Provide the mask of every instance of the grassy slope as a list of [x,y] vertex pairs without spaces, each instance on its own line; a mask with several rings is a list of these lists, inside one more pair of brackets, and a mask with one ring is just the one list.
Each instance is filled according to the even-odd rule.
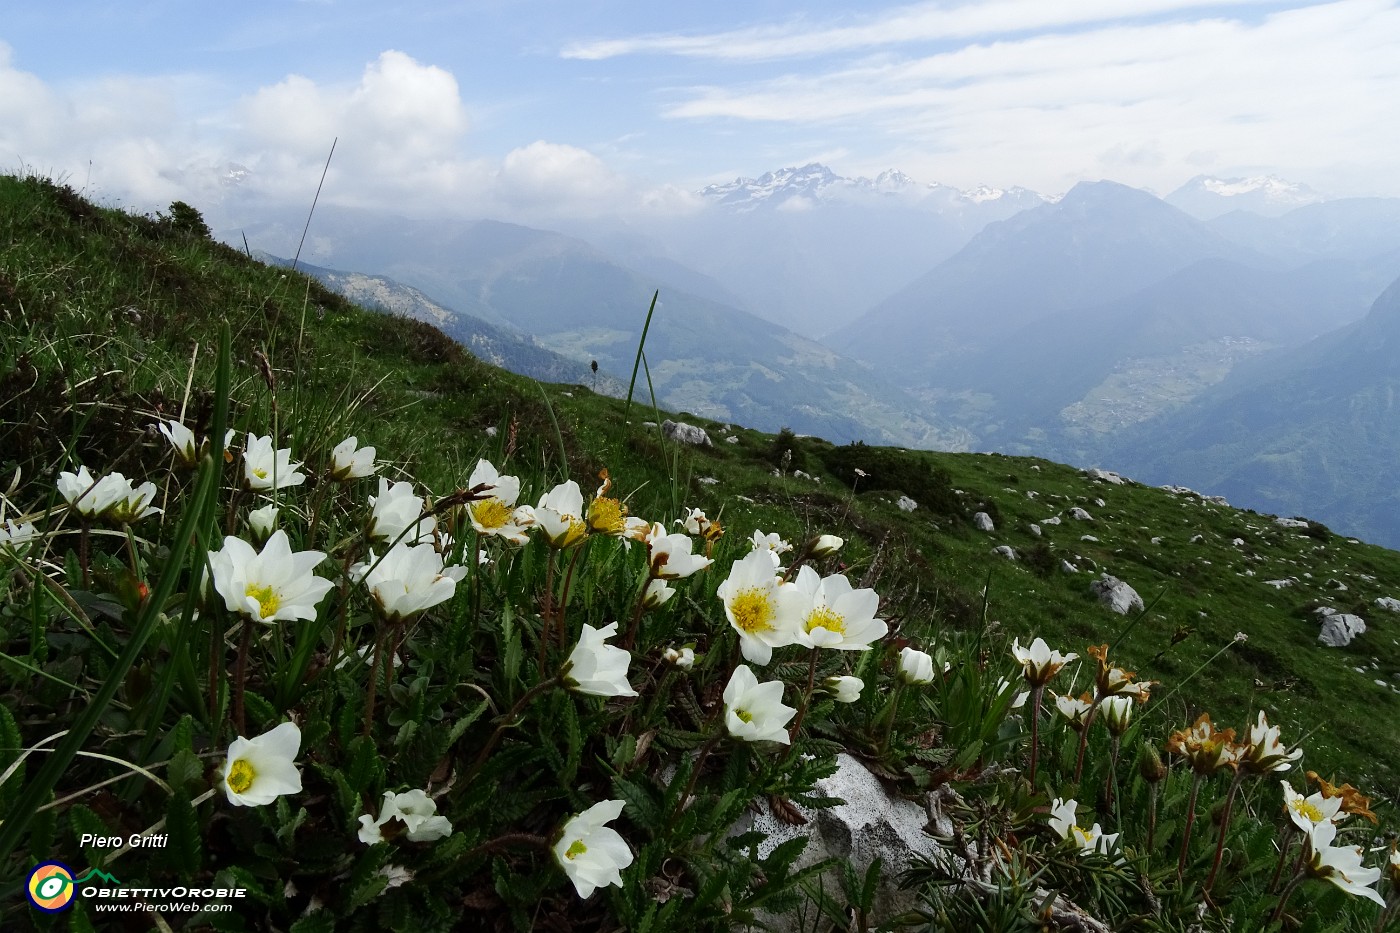
[[[147,430],[157,412],[178,412],[196,344],[194,385],[208,384],[212,321],[226,316],[235,328],[236,379],[259,381],[256,351],[265,346],[274,371],[298,371],[304,397],[281,399],[281,417],[294,426],[294,446],[315,436],[331,408],[355,404],[359,435],[441,493],[465,476],[478,454],[498,456],[514,434],[514,456],[562,473],[561,446],[575,477],[607,469],[640,514],[687,504],[722,513],[731,525],[800,534],[837,529],[852,539],[846,554],[857,575],[878,560],[888,613],[912,632],[976,624],[988,583],[987,613],[1012,634],[1041,635],[1066,650],[1117,639],[1127,623],[1098,605],[1088,588],[1094,566],[1134,584],[1153,608],[1121,643],[1118,656],[1144,676],[1165,681],[1148,713],[1181,725],[1208,708],[1219,722],[1240,725],[1261,707],[1294,739],[1307,735],[1308,766],[1393,798],[1400,776],[1399,695],[1374,679],[1400,685],[1400,617],[1370,606],[1376,596],[1400,596],[1400,554],[1335,537],[1325,540],[1275,526],[1269,518],[1146,487],[1099,483],[1070,468],[1029,458],[833,447],[817,439],[796,439],[792,464],[823,481],[771,475],[782,449],[773,436],[736,428],[737,444],[725,443],[719,424],[687,418],[710,428],[715,447],[677,451],[642,423],[658,419],[648,404],[625,405],[576,386],[543,386],[482,364],[426,325],[363,311],[307,279],[264,266],[163,221],[98,209],[43,181],[0,178],[0,469],[50,477],[76,458],[140,477],[168,459],[166,441]],[[1317,602],[1363,613],[1371,629],[1348,649],[1321,649],[1309,608]],[[1095,520],[1047,526],[1037,539],[1027,525],[1078,505]],[[1241,630],[1251,639],[1227,651],[1183,690],[1167,694]],[[968,516],[980,508],[998,519],[995,533],[974,531]],[[1011,564],[991,551],[1004,542],[1028,558]],[[910,514],[895,507],[902,492],[922,503]],[[188,405],[201,425],[205,398],[196,391]],[[1277,591],[1262,581],[1296,576],[1297,584]],[[1057,570],[1062,556],[1082,567],[1074,576]],[[855,465],[872,475],[854,484]]]

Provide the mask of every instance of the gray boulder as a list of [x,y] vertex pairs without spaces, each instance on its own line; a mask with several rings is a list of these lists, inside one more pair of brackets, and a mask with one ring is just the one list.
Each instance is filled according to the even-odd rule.
[[1018,560],[1018,556],[1015,550],[1011,547],[1007,545],[1000,545],[993,549],[995,553],[1010,561],[1014,561]]
[[1091,588],[1099,598],[1100,602],[1116,613],[1125,615],[1131,611],[1141,612],[1145,607],[1142,598],[1129,584],[1107,573],[1102,573],[1099,578],[1091,582]]
[[1092,521],[1093,519],[1091,514],[1082,508],[1078,507],[1073,507],[1068,514],[1071,519],[1082,521]]
[[675,442],[701,446],[713,446],[711,441],[704,429],[690,424],[666,420],[661,423],[662,432],[669,439]]
[[917,502],[906,495],[901,495],[897,501],[897,506],[901,511],[910,512],[914,511],[917,507]]
[[986,532],[991,532],[995,530],[994,523],[988,513],[980,511],[974,514],[973,519],[974,524],[977,529]]
[[[775,816],[767,799],[759,799],[757,812],[748,813],[729,831],[732,836],[756,829],[768,835],[759,846],[759,854],[765,857],[780,844],[797,837],[809,840],[795,867],[801,868],[831,857],[850,863],[860,877],[877,857],[883,862],[882,883],[875,900],[875,917],[886,920],[917,905],[913,893],[901,890],[893,881],[899,870],[913,863],[915,855],[942,861],[937,842],[923,831],[931,818],[923,805],[889,794],[879,780],[855,758],[843,752],[837,756],[837,772],[815,783],[813,795],[839,798],[845,802],[829,808],[812,810],[796,804],[790,805],[809,821],[801,825],[791,825]],[[768,917],[777,929],[797,929],[796,925],[784,923],[785,918]],[[829,879],[828,889],[839,888],[838,874]]]
[[1375,605],[1380,608],[1393,612],[1400,612],[1400,601],[1392,597],[1380,597],[1375,600]]
[[1366,631],[1366,624],[1362,618],[1353,614],[1335,613],[1324,617],[1318,639],[1323,645],[1333,647],[1342,647],[1350,644],[1353,639]]

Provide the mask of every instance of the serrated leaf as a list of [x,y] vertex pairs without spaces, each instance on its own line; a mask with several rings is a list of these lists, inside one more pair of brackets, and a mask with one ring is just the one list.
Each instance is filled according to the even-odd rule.
[[334,913],[325,909],[319,909],[301,917],[290,926],[290,933],[333,933],[336,927],[336,918]]
[[170,786],[177,790],[189,788],[187,786],[203,780],[204,770],[204,762],[192,752],[186,749],[181,749],[175,753],[167,766],[166,773],[166,779]]
[[166,816],[167,843],[164,853],[167,863],[173,868],[189,873],[198,872],[202,865],[202,830],[196,813],[184,791],[178,790],[171,797],[167,805]]
[[[75,847],[84,834],[105,838],[114,834],[104,821],[92,810],[81,804],[74,804],[67,812],[69,827]],[[93,846],[83,847],[84,857],[91,861],[101,858],[104,851]]]
[[664,815],[652,791],[640,783],[619,776],[614,778],[613,784],[615,792],[625,801],[629,811],[628,815],[631,820],[639,825],[660,828]]

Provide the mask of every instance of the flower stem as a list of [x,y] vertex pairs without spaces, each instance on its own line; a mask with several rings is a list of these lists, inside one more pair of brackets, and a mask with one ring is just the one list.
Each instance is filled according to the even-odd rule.
[[575,548],[566,573],[561,598],[559,612],[558,638],[561,649],[567,646],[568,636],[564,618],[568,607],[575,571],[587,541]]
[[704,764],[709,755],[722,736],[721,732],[716,730],[701,748],[697,756],[690,778],[684,791],[678,799],[676,810],[677,817],[682,813],[695,789]]
[[1045,684],[1036,684],[1032,686],[1031,697],[1031,740],[1029,774],[1030,785],[1034,790],[1037,775],[1039,722],[1041,717],[1041,706],[1043,694],[1045,688]]
[[248,657],[250,650],[253,623],[251,619],[244,616],[235,668],[233,703],[233,720],[237,735],[247,735],[246,727],[244,699]]
[[1191,789],[1188,800],[1186,820],[1178,863],[1177,875],[1179,883],[1183,877],[1195,815],[1196,805],[1199,789],[1203,776],[1199,773],[1194,773]]
[[619,646],[630,651],[634,645],[636,637],[645,608],[645,603],[650,583],[656,578],[650,570],[641,586],[629,624],[626,636],[619,644]]
[[545,588],[542,609],[542,615],[539,646],[538,669],[542,675],[546,665],[547,647],[552,638],[553,593],[555,569],[555,552],[551,548],[547,553]]
[[1275,870],[1271,878],[1268,889],[1271,893],[1276,890],[1282,874],[1294,833],[1297,829],[1291,821],[1284,825],[1284,832],[1280,842],[1280,851]]
[[1154,782],[1149,785],[1149,803],[1147,849],[1149,856],[1154,849],[1155,833],[1157,822],[1157,808],[1159,788],[1158,783]]
[[501,722],[485,744],[468,770],[462,782],[463,787],[477,774],[503,736],[506,729],[510,728],[516,718],[533,699],[550,688],[561,685],[563,681],[562,676],[557,675],[540,682],[522,695],[504,716],[500,717]]
[[363,735],[370,736],[376,704],[380,664],[384,648],[385,633],[382,623],[376,634],[374,656],[370,666],[371,676],[366,700],[365,717],[363,727]]
[[802,702],[792,725],[789,730],[789,755],[793,748],[792,743],[796,738],[811,702],[814,689],[818,655],[818,649],[814,647],[810,650],[809,667],[806,687]]
[[1077,784],[1081,779],[1088,737],[1090,729],[1098,711],[1100,698],[1096,697],[1095,702],[1085,718],[1081,729],[1073,781]]
[[1236,770],[1232,777],[1225,801],[1221,817],[1221,823],[1217,846],[1210,872],[1204,885],[1204,893],[1209,894],[1212,888],[1222,861],[1223,850],[1230,824],[1233,800],[1243,777],[1243,772]]
[[1111,750],[1109,766],[1105,779],[1104,793],[1105,797],[1105,809],[1115,812],[1115,825],[1120,825],[1120,821],[1118,821],[1115,808],[1116,774],[1116,765],[1119,757],[1121,738],[1116,734],[1111,736]]
[[1271,917],[1271,922],[1280,920],[1282,918],[1286,905],[1297,887],[1306,876],[1306,872],[1298,871],[1283,890],[1278,904],[1274,912]]

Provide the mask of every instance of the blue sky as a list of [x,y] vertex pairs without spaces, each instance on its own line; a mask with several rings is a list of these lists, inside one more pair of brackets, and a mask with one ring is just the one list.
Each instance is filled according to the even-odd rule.
[[303,199],[334,136],[340,139],[327,196],[355,203],[504,215],[686,209],[690,192],[706,183],[818,159],[849,176],[898,167],[922,182],[1029,187],[1056,194],[1082,179],[1110,178],[1164,194],[1198,173],[1229,176],[1275,173],[1337,195],[1399,194],[1400,0],[1218,3],[1205,0],[1001,0],[866,5],[758,0],[700,5],[581,0],[449,1],[293,0],[220,4],[73,1],[55,5],[15,4],[0,24],[0,160],[68,177],[109,198],[149,209],[181,196],[199,203],[228,194],[219,180],[233,163],[250,170],[243,186],[271,198]]

